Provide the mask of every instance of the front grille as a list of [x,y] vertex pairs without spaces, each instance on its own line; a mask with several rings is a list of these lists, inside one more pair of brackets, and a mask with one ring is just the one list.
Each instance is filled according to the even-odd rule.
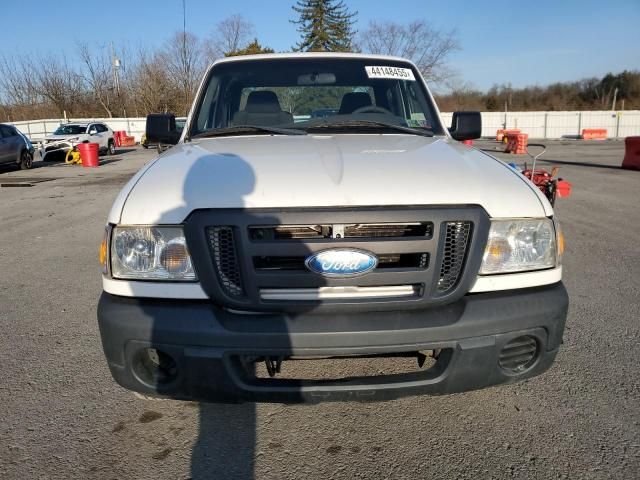
[[389,298],[418,298],[422,293],[422,285],[393,285],[391,286],[359,287],[360,286],[342,286],[330,287],[326,286],[314,288],[271,288],[260,289],[260,299],[267,301],[292,301],[296,302],[330,300],[384,299]]
[[[204,290],[216,305],[245,311],[304,312],[318,308],[337,309],[347,311],[409,309],[416,309],[455,301],[467,292],[480,265],[484,242],[477,239],[487,239],[490,222],[485,210],[476,206],[389,207],[282,209],[223,209],[201,210],[192,213],[184,225],[191,254]],[[328,249],[365,250],[378,258],[378,267],[361,276],[324,276],[308,269],[305,264],[306,258]],[[321,292],[317,299],[298,301],[301,292]],[[406,295],[392,295],[393,289],[409,285],[415,287]],[[281,293],[296,290],[291,300],[282,297]],[[385,295],[369,296],[382,286]],[[277,292],[276,299],[271,293],[266,301],[263,292]],[[353,295],[352,288],[360,289]]]
[[274,240],[288,240],[305,239],[324,238],[330,236],[330,232],[329,227],[320,225],[284,225],[280,226],[253,226],[249,227],[249,233],[251,240],[255,241]]
[[433,234],[433,222],[412,222],[394,223],[387,223],[330,224],[306,225],[255,225],[249,227],[249,237],[254,241],[262,241],[337,238],[406,238],[410,237],[425,238],[431,238]]
[[430,238],[433,233],[433,224],[430,222],[422,223],[391,223],[346,225],[344,228],[344,238],[375,238],[384,237],[388,238],[409,237],[425,237]]
[[216,226],[207,228],[209,243],[218,278],[221,285],[227,294],[233,297],[244,297],[244,291],[236,249],[233,228],[228,226]]
[[442,294],[450,291],[456,286],[463,268],[472,231],[472,223],[467,221],[453,221],[446,222],[442,260],[437,288],[438,292]]
[[[382,254],[377,256],[378,262],[376,269],[400,268],[411,269],[424,269],[428,267],[429,257],[429,253],[407,253],[405,254]],[[254,268],[258,270],[301,271],[306,270],[305,263],[306,257],[302,256],[261,256],[253,258]]]

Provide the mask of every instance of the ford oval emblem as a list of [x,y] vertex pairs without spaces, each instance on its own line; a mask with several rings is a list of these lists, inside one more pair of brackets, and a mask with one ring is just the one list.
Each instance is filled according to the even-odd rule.
[[343,248],[337,248],[318,252],[308,257],[305,262],[308,269],[318,274],[329,277],[349,277],[362,275],[376,268],[378,261],[377,257],[372,253],[362,250]]

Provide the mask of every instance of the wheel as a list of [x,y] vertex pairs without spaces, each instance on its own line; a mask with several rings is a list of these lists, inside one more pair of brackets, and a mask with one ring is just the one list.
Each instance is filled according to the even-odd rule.
[[20,163],[20,168],[24,170],[31,169],[33,165],[33,157],[30,152],[29,152],[25,150],[21,152]]
[[113,140],[111,138],[108,143],[107,152],[108,155],[115,155],[116,151],[115,150],[115,145]]
[[554,207],[557,194],[557,181],[553,180],[555,181],[550,181],[547,185],[546,192],[545,192],[548,199],[552,207],[553,205]]

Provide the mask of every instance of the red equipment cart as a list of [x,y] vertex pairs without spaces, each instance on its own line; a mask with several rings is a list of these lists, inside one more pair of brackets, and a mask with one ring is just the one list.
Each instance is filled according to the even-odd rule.
[[[554,166],[550,172],[544,169],[536,169],[536,160],[546,152],[546,145],[543,144],[529,143],[526,152],[533,160],[531,169],[527,168],[526,161],[522,174],[529,179],[540,189],[550,202],[552,206],[555,204],[556,197],[569,197],[571,192],[571,183],[560,178],[555,178],[559,168]],[[541,152],[534,155],[529,152],[529,147],[537,147],[542,148]]]

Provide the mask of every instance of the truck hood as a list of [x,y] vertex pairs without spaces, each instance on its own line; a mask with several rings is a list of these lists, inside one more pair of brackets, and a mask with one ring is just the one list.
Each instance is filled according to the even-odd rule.
[[278,136],[245,136],[202,139],[176,145],[136,175],[123,190],[114,204],[109,222],[126,224],[174,224],[183,222],[192,210],[207,208],[263,208],[401,205],[444,205],[461,204],[482,206],[491,217],[540,217],[552,214],[551,206],[531,183],[504,163],[482,152],[446,138],[398,134],[370,135],[334,135]]

